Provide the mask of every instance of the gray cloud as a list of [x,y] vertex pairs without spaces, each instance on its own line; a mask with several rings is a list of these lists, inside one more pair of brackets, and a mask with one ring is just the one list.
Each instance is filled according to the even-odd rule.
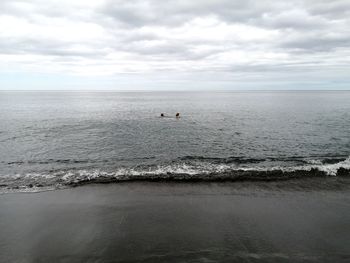
[[297,52],[329,52],[334,49],[341,48],[345,48],[350,46],[350,39],[348,36],[338,35],[334,36],[330,35],[325,35],[314,33],[316,34],[312,34],[288,38],[284,41],[282,41],[281,46],[288,49],[292,49]]
[[156,73],[161,71],[176,72],[220,72],[224,74],[280,72],[303,71],[308,68],[314,70],[318,66],[324,69],[344,69],[349,66],[346,57],[350,51],[350,0],[323,1],[323,0],[266,1],[240,0],[205,0],[201,1],[141,0],[130,1],[114,0],[97,1],[91,0],[34,0],[30,1],[18,0],[1,0],[0,5],[0,55],[3,63],[0,70],[15,69],[27,70],[61,72],[69,74],[101,75],[112,75],[130,72],[144,74]]

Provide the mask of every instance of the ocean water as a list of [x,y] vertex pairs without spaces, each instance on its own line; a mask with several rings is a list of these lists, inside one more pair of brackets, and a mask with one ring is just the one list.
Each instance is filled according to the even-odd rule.
[[[0,92],[0,192],[46,190],[94,182],[118,182],[128,180],[172,181],[233,180],[277,180],[298,177],[311,177],[350,176],[350,91],[298,91],[266,92]],[[175,118],[175,112],[180,112],[180,118]],[[164,113],[166,117],[161,118],[159,113]]]

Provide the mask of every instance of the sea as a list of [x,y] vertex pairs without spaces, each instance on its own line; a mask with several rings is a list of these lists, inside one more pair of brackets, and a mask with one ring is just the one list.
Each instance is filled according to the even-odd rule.
[[[49,91],[0,91],[0,193],[45,191],[93,183],[119,183],[129,181],[172,181],[177,182],[220,181],[272,181],[314,177],[321,181],[325,178],[350,176],[350,91],[257,91],[205,92],[165,92]],[[181,117],[175,118],[177,112]]]

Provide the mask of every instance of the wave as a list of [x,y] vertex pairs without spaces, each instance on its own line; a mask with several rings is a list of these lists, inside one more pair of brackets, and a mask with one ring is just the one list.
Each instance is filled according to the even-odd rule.
[[180,157],[179,160],[184,161],[202,161],[214,163],[235,164],[252,164],[268,162],[272,163],[273,162],[281,162],[286,163],[291,162],[301,164],[308,164],[312,163],[323,164],[332,164],[344,161],[348,156],[346,155],[340,155],[342,156],[336,155],[338,156],[313,156],[305,157],[301,156],[279,157],[254,158],[249,157],[233,156],[221,158],[219,157],[195,156],[188,156]]
[[350,176],[350,157],[345,159],[337,158],[337,162],[329,158],[326,160],[313,159],[305,160],[303,165],[291,166],[276,166],[268,167],[252,165],[251,159],[250,166],[238,166],[234,163],[221,162],[213,162],[207,159],[195,157],[189,162],[179,162],[166,165],[146,166],[142,166],[131,168],[120,168],[109,171],[100,169],[62,170],[46,172],[9,175],[0,176],[0,192],[17,191],[35,191],[60,188],[70,186],[75,186],[90,183],[104,183],[134,181],[178,181],[185,182],[208,181],[260,181],[283,180],[295,178],[333,176]]
[[[340,162],[346,159],[348,155],[338,156],[311,156],[307,158],[302,156],[282,157],[276,157],[256,158],[237,156],[221,157],[199,156],[186,156],[180,157],[174,162],[200,162],[218,164],[237,164],[237,165],[266,163],[267,162],[271,163],[276,162],[303,164],[307,164],[312,163],[332,164]],[[32,160],[22,160],[4,161],[0,161],[0,163],[7,165],[26,165],[49,164],[78,164],[82,163],[84,164],[107,163],[113,163],[125,161],[134,162],[145,160],[156,160],[156,156],[142,156],[144,157],[122,158],[96,159],[54,159]]]
[[150,156],[148,157],[142,157],[130,159],[124,158],[114,158],[98,160],[90,159],[54,159],[34,160],[28,160],[4,161],[0,161],[0,163],[6,164],[9,165],[21,165],[42,164],[67,164],[92,163],[102,163],[124,161],[148,160],[155,159],[155,157],[154,156]]

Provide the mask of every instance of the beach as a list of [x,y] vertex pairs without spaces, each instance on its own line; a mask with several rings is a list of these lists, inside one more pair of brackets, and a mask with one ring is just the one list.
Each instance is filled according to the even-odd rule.
[[322,1],[242,1],[238,0],[172,1],[140,0],[135,1],[107,0],[0,0],[0,263],[293,263],[350,263],[350,0]]
[[16,193],[0,195],[0,248],[1,262],[348,262],[350,258],[350,181],[346,176],[270,182],[228,182],[222,183],[206,182],[200,183],[132,182],[116,184],[94,184],[60,190],[35,193]]

